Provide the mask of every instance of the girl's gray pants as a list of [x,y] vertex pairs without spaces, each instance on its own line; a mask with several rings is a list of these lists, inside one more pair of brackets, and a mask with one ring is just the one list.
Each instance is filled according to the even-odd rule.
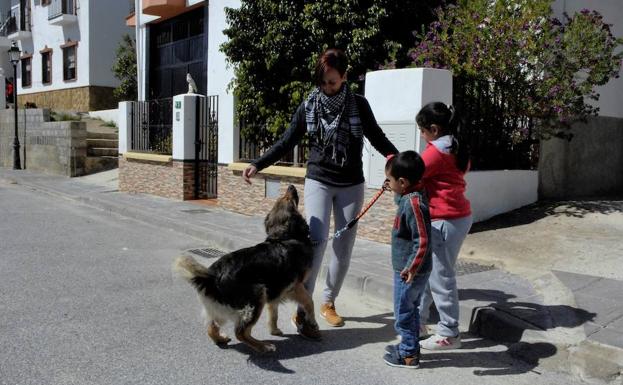
[[432,255],[433,260],[432,269],[429,280],[420,302],[420,321],[423,325],[428,320],[430,305],[434,302],[440,317],[436,332],[439,336],[450,337],[455,337],[459,335],[459,304],[456,280],[455,264],[462,244],[471,227],[473,219],[471,215],[465,217],[453,219],[432,221],[431,225]]
[[[334,220],[335,230],[342,228],[359,213],[362,207],[364,196],[364,183],[346,187],[336,187],[311,179],[306,179],[304,189],[304,201],[306,217],[310,227],[310,235],[313,245],[313,265],[311,273],[305,285],[309,293],[313,295],[316,279],[321,267],[328,241],[330,218],[332,211]],[[331,252],[325,284],[325,288],[322,295],[323,302],[334,302],[339,293],[349,266],[356,235],[357,225],[331,241]]]

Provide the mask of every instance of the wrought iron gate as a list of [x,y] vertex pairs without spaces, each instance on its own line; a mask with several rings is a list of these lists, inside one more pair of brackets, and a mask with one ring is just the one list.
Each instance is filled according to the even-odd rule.
[[130,150],[134,151],[155,153],[158,154],[172,154],[172,98],[167,98],[163,99],[132,102],[131,112],[131,133]]
[[195,181],[194,195],[195,199],[211,199],[217,197],[218,155],[218,95],[214,95],[203,98],[197,98],[196,112],[195,151],[195,160],[194,175]]

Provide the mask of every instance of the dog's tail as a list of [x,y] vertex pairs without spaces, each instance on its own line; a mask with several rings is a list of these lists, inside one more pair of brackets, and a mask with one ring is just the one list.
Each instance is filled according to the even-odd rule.
[[205,292],[207,294],[212,293],[215,289],[214,277],[205,266],[200,264],[193,258],[189,256],[180,256],[174,261],[173,269],[182,277],[194,286],[197,290]]

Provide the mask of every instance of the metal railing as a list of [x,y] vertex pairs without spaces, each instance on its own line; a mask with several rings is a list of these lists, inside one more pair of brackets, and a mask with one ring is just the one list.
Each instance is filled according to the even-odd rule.
[[6,26],[6,34],[9,35],[21,31],[31,31],[31,15],[29,6],[24,7],[20,5],[11,9],[5,22]]
[[76,15],[76,0],[52,0],[48,7],[48,20],[58,17],[62,15]]
[[[251,162],[261,157],[279,138],[268,134],[265,127],[260,125],[249,126],[243,122],[239,122],[240,126],[239,159],[242,162]],[[305,165],[309,155],[308,142],[307,137],[304,137],[298,145],[277,162],[278,165],[301,167]],[[254,132],[256,137],[265,139],[259,140],[245,137],[244,132]]]
[[132,102],[131,111],[131,139],[129,149],[133,151],[172,155],[172,98],[165,98],[153,100]]

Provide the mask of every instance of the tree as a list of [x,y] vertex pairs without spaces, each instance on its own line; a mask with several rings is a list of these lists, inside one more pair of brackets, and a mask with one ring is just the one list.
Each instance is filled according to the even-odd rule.
[[135,40],[127,34],[124,34],[116,50],[116,57],[112,69],[114,76],[122,82],[118,87],[114,89],[113,94],[119,101],[128,100],[137,100],[137,61],[135,45]]
[[[337,47],[345,50],[350,62],[349,77],[354,87],[360,90],[366,72],[387,64],[399,67],[409,64],[408,50],[415,44],[415,32],[433,20],[435,7],[445,1],[403,0],[344,0],[340,1],[242,0],[239,8],[226,10],[229,27],[224,31],[230,40],[221,47],[234,69],[235,79],[232,85],[236,99],[236,109],[239,119],[249,124],[242,131],[242,135],[259,143],[265,147],[287,127],[293,112],[312,88],[312,74],[315,61],[320,52],[329,47]],[[267,129],[259,131],[258,125]]]

